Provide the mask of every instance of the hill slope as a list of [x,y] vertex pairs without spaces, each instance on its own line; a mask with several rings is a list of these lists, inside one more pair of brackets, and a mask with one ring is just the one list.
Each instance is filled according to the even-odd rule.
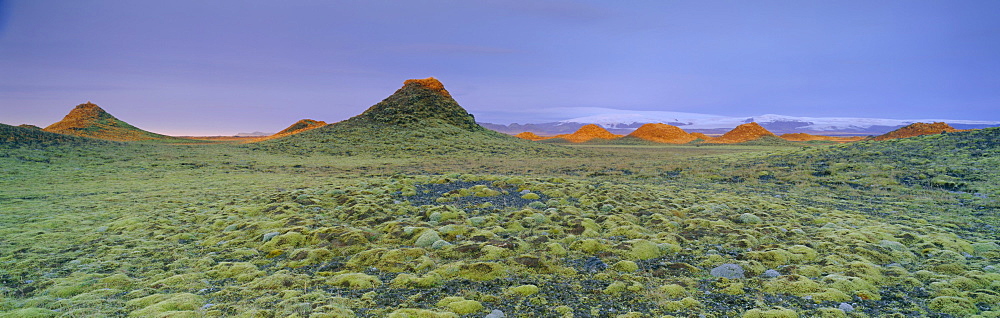
[[0,124],[0,148],[14,148],[28,146],[78,145],[93,144],[108,144],[108,142],[102,140],[48,132],[34,128],[29,128]]
[[343,121],[282,138],[256,143],[251,148],[298,154],[306,154],[315,152],[342,155],[368,155],[376,157],[432,154],[439,155],[503,155],[522,154],[536,156],[560,156],[580,154],[580,150],[535,143],[486,129],[476,123],[473,116],[460,106],[436,78],[405,81],[403,87],[382,101],[372,106],[361,114]]
[[89,102],[77,106],[60,121],[46,127],[43,131],[62,134],[116,141],[163,140],[179,141],[184,139],[158,134],[142,130],[116,118],[95,104]]
[[775,135],[755,122],[750,122],[752,123],[743,124],[717,138],[706,141],[708,143],[740,143],[762,138],[760,137],[770,136],[777,137]]
[[904,138],[925,135],[942,133],[943,132],[955,132],[960,131],[943,122],[937,122],[933,123],[914,123],[906,126],[875,137],[874,140],[879,141],[884,140]]
[[318,128],[328,125],[323,121],[318,121],[310,119],[302,119],[283,130],[270,136],[255,138],[253,138],[245,142],[257,142],[267,140],[276,139],[296,134]]
[[634,137],[645,140],[662,143],[682,144],[696,140],[699,137],[696,137],[675,126],[659,123],[654,124],[645,124],[633,132],[628,135]]
[[614,134],[605,129],[604,128],[594,124],[589,124],[583,126],[573,133],[569,134],[558,135],[550,139],[545,139],[551,142],[567,141],[573,143],[581,143],[597,139],[610,140],[623,137],[623,135]]

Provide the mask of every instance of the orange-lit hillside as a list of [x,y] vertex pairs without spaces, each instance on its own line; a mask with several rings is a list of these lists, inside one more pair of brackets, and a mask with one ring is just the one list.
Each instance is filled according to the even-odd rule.
[[515,135],[513,136],[515,137],[528,140],[535,141],[551,138],[553,137],[542,137],[532,132],[523,132]]
[[254,142],[275,139],[284,137],[300,133],[321,127],[326,126],[327,122],[308,119],[302,119],[283,130],[270,136],[255,138],[245,141],[246,142]]
[[737,127],[717,138],[705,142],[710,143],[739,143],[758,139],[767,136],[777,136],[772,133],[755,122],[738,125]]
[[429,77],[424,79],[411,79],[404,81],[404,86],[411,84],[416,84],[421,86],[425,88],[436,92],[448,97],[451,97],[450,93],[445,89],[443,83],[433,77]]
[[952,132],[965,131],[963,130],[958,130],[943,122],[938,122],[934,123],[914,123],[879,136],[874,137],[876,141],[911,137],[925,135],[942,133],[943,132]]
[[170,139],[178,140],[182,138],[171,137],[142,130],[116,118],[95,104],[89,102],[77,106],[61,120],[43,129],[45,131],[56,133],[117,141],[132,141],[147,140]]
[[579,143],[595,139],[605,139],[607,140],[621,138],[623,135],[614,134],[599,126],[594,124],[589,124],[583,126],[574,133],[570,134],[557,135],[556,138],[561,138],[570,142]]
[[690,142],[699,138],[688,133],[676,126],[659,123],[649,123],[643,125],[628,135],[645,140],[661,143],[681,144]]

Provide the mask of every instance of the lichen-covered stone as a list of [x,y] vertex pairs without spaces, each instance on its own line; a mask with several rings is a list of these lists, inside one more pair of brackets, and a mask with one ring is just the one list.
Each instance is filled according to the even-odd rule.
[[722,277],[730,279],[737,279],[744,278],[744,270],[740,265],[736,264],[722,264],[712,269],[710,272],[711,275],[717,277]]

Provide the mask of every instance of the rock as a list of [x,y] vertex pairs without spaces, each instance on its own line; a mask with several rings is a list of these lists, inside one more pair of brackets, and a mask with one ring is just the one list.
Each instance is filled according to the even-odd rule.
[[271,232],[263,235],[262,240],[264,242],[268,242],[268,241],[281,234],[278,232]]
[[583,267],[585,271],[590,272],[599,272],[604,270],[610,267],[599,258],[595,257],[591,257],[585,261]]
[[781,275],[779,271],[772,269],[768,269],[770,270],[766,270],[763,274],[764,277],[771,278],[777,277]]
[[842,302],[838,305],[838,309],[842,310],[843,312],[848,313],[852,312],[855,310],[853,306],[850,304]]
[[494,310],[492,311],[483,318],[502,318],[506,317],[505,313],[503,311],[499,310]]
[[714,268],[710,272],[711,275],[715,277],[722,277],[730,279],[740,279],[745,277],[743,268],[737,264],[726,263]]
[[444,240],[436,240],[431,246],[432,249],[439,249],[452,245],[452,244]]

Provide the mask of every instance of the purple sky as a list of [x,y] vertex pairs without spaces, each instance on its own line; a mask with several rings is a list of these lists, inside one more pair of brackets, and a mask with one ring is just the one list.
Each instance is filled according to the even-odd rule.
[[1000,1],[809,1],[551,1],[547,0],[503,1],[325,1],[252,1],[0,0],[0,122],[10,124],[30,123],[44,127],[62,118],[73,106],[91,100],[122,120],[149,131],[178,135],[226,135],[252,131],[277,132],[303,117],[334,122],[357,114],[391,94],[406,79],[436,76],[462,105],[483,122],[546,122],[578,116],[544,111],[550,108],[597,107],[706,113],[731,116],[750,116],[771,113],[795,116],[813,116],[1000,120]]

